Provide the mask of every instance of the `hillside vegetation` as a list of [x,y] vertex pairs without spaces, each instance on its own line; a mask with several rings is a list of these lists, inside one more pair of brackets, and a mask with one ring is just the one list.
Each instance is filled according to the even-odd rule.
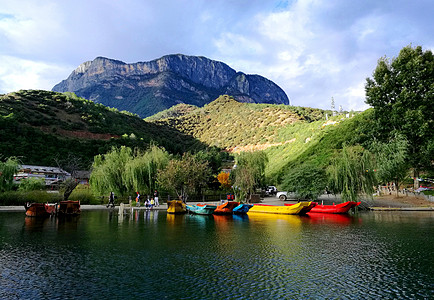
[[65,158],[71,153],[85,161],[84,167],[88,167],[96,154],[106,153],[113,146],[125,145],[134,148],[144,148],[152,142],[165,148],[171,153],[181,153],[188,150],[204,148],[205,146],[193,138],[162,124],[149,123],[130,113],[118,111],[78,97],[71,93],[61,93],[38,90],[23,90],[0,96],[0,153],[3,157],[16,156],[25,164],[53,165],[55,158]]
[[[328,164],[336,149],[340,149],[345,142],[352,144],[363,140],[362,133],[357,131],[366,113],[351,119],[341,115],[326,119],[326,113],[330,116],[333,112],[317,109],[279,105],[239,103],[229,96],[220,96],[219,98],[202,108],[198,108],[177,117],[161,118],[153,117],[155,123],[172,127],[199,140],[207,145],[219,147],[230,152],[254,151],[263,150],[268,155],[269,161],[265,172],[269,182],[278,183],[286,169],[300,161],[313,160],[320,166],[324,167]],[[163,112],[159,116],[170,115]]]

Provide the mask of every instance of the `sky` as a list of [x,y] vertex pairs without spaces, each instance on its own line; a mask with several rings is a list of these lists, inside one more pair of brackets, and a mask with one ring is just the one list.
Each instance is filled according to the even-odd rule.
[[345,110],[366,110],[364,86],[367,78],[371,77],[380,57],[392,58],[398,56],[400,50],[407,45],[422,46],[423,50],[434,50],[434,0],[297,0],[292,1],[274,0],[54,0],[0,0],[0,94],[26,89],[38,89],[51,90],[54,85],[65,79],[82,63],[101,56],[130,63],[153,60],[169,54],[197,55],[224,62],[237,71],[264,76],[277,84],[286,92],[292,105],[330,109],[332,97],[337,109],[340,105]]

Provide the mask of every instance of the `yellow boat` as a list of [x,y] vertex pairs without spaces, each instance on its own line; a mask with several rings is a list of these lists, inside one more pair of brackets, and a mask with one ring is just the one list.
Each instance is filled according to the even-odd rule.
[[299,202],[299,203],[289,206],[279,206],[275,205],[259,204],[254,204],[252,208],[250,208],[249,212],[255,213],[260,213],[281,214],[286,214],[291,215],[300,214],[300,213],[303,209],[311,204],[311,202]]
[[168,206],[167,213],[174,214],[182,214],[187,212],[186,206],[185,202],[184,204],[181,200],[171,200],[173,201],[168,201],[167,204]]

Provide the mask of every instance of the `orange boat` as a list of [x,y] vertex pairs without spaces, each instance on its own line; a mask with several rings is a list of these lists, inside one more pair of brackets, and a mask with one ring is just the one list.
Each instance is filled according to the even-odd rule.
[[26,216],[33,217],[48,217],[55,214],[56,212],[56,204],[33,203],[31,204],[27,203],[23,206],[25,206],[26,212]]
[[228,201],[218,206],[217,207],[214,211],[214,214],[233,214],[233,209],[238,206],[239,206],[240,203],[238,202],[232,201]]
[[76,201],[68,200],[66,201],[60,201],[58,212],[59,215],[77,215],[81,214],[80,203],[80,201]]

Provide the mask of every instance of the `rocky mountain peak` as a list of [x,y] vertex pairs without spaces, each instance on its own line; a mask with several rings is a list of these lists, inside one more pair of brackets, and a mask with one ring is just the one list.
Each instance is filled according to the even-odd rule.
[[282,89],[264,77],[257,75],[247,75],[236,71],[224,63],[199,56],[191,56],[179,54],[165,56],[151,61],[145,62],[128,63],[103,57],[98,57],[91,61],[84,62],[65,80],[53,87],[53,91],[64,92],[73,92],[82,97],[122,110],[127,110],[143,117],[149,116],[179,103],[183,103],[201,106],[212,101],[222,94],[227,94],[242,102],[288,104],[288,98]]

